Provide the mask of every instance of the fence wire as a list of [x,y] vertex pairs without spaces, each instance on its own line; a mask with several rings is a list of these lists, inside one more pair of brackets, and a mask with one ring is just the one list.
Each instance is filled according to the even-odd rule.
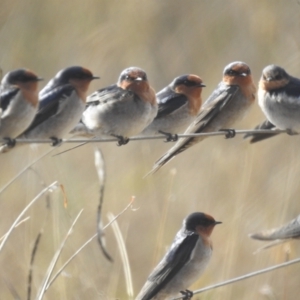
[[[274,135],[282,133],[287,133],[287,131],[285,130],[241,130],[229,129],[225,129],[221,131],[203,133],[179,134],[175,134],[170,135],[179,139],[181,138],[198,137],[221,136],[225,136],[225,138],[232,138],[236,135],[245,134],[274,134]],[[90,139],[86,138],[83,139],[77,138],[63,139],[59,141],[62,143],[96,143],[109,142],[113,142],[120,141],[116,137],[106,138],[94,137]],[[138,136],[130,137],[128,141],[150,140],[165,139],[169,136],[161,134],[157,135],[145,136]],[[45,143],[53,143],[53,139],[21,139],[17,138],[13,140],[17,143],[36,143],[40,144]],[[0,139],[0,142],[7,143],[7,140],[3,139]]]

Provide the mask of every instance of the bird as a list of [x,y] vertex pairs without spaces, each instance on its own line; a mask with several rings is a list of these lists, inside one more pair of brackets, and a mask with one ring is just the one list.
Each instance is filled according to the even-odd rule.
[[122,145],[127,143],[130,137],[138,134],[151,123],[157,114],[158,108],[154,89],[149,84],[146,72],[140,68],[136,67],[129,67],[121,72],[117,83],[96,91],[89,96],[87,102],[87,106],[81,118],[81,123],[76,126],[71,132],[83,136],[85,132],[97,136],[113,136],[118,138],[118,145]]
[[14,139],[26,129],[31,123],[38,109],[38,82],[44,79],[37,76],[32,70],[21,68],[9,72],[4,76],[1,82],[0,105],[0,139],[4,139],[9,147],[15,145]]
[[175,134],[183,132],[188,127],[198,114],[202,103],[201,93],[202,89],[205,85],[199,76],[191,74],[185,74],[177,77],[166,87],[156,94],[158,106],[158,112],[152,123],[147,126],[140,135],[152,135],[160,133],[169,134]]
[[148,300],[153,299],[158,300],[167,299],[171,299],[179,293],[193,295],[190,290],[182,291],[188,288],[192,283],[196,281],[203,272],[207,265],[212,255],[212,242],[210,237],[215,225],[223,223],[216,220],[211,216],[202,212],[193,212],[184,219],[181,229],[177,233],[170,248],[162,259],[152,272],[136,298],[136,300]]
[[298,215],[298,216],[289,222],[282,226],[268,230],[266,230],[256,233],[250,234],[249,237],[254,238],[252,239],[271,241],[272,240],[295,239],[299,239],[300,237],[300,215]]
[[[223,72],[223,79],[202,106],[200,112],[194,121],[190,125],[184,133],[184,134],[188,134],[210,132],[221,130],[228,128],[243,117],[254,102],[255,98],[256,88],[252,78],[251,72],[249,66],[243,62],[238,61],[230,63],[226,66]],[[177,155],[204,139],[206,137],[187,137],[181,139],[155,163],[151,171],[146,176],[155,172]],[[233,134],[230,130],[228,133]]]
[[[258,102],[261,109],[267,119],[263,124],[259,125],[254,129],[278,129],[285,130],[291,135],[300,133],[300,79],[290,76],[282,67],[275,65],[269,65],[263,69],[259,83],[258,96]],[[248,134],[243,137],[251,137],[250,143],[254,143],[276,135],[271,133],[269,134]]]
[[[52,145],[55,146],[59,144],[62,138],[66,136],[70,131],[79,121],[85,108],[86,95],[90,82],[95,79],[99,79],[99,77],[93,75],[91,71],[80,66],[72,66],[59,71],[54,78],[50,80],[48,84],[39,92],[39,107],[34,119],[30,125],[18,138],[23,139],[52,139],[53,141]],[[6,152],[7,148],[0,148],[0,152]]]

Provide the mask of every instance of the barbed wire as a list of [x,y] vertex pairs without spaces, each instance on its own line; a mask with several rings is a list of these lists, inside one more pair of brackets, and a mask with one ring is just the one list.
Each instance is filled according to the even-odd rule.
[[[180,138],[193,137],[224,136],[228,138],[232,138],[236,135],[243,134],[274,134],[274,135],[288,132],[285,130],[243,130],[227,129],[223,129],[225,130],[213,132],[184,134],[178,134],[174,135],[174,134],[170,135],[171,136],[180,139]],[[116,142],[120,140],[114,137],[110,138],[102,138],[92,137],[94,138],[76,139],[78,138],[64,139],[60,140],[61,143],[81,143]],[[140,136],[134,136],[127,139],[130,141],[151,140],[162,139],[167,139],[168,135],[158,134],[160,135]],[[17,138],[13,140],[17,143],[36,143],[40,144],[45,143],[53,143],[53,139],[21,139]],[[5,143],[9,142],[5,139],[0,139],[0,142]]]

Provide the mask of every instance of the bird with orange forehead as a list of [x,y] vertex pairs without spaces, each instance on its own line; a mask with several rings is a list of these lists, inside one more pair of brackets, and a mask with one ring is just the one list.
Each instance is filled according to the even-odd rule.
[[[39,103],[38,110],[30,126],[20,135],[16,138],[25,139],[53,139],[53,145],[59,144],[62,138],[66,136],[74,126],[78,123],[85,108],[86,94],[91,81],[100,77],[94,77],[91,71],[79,66],[73,66],[62,70],[56,74],[56,76],[39,92]],[[0,148],[0,152],[5,152],[9,150],[9,146],[5,145]]]
[[[261,124],[254,129],[276,129],[287,130],[287,133],[291,135],[300,133],[300,79],[291,76],[281,67],[274,65],[269,65],[263,69],[261,78],[259,82],[258,97],[258,103],[267,119]],[[276,135],[276,133],[264,134],[254,134],[246,134],[244,138],[251,137],[250,143],[254,143]]]
[[10,146],[14,145],[14,139],[26,129],[31,124],[38,109],[38,81],[43,80],[33,72],[27,69],[17,69],[6,74],[1,82],[0,105],[0,139],[8,140],[7,141],[6,145]]
[[[202,106],[199,114],[185,132],[185,134],[212,132],[230,128],[234,124],[241,119],[242,119],[248,110],[254,102],[255,98],[256,88],[254,84],[249,66],[246,64],[240,61],[231,63],[225,67],[223,74],[223,79]],[[204,139],[206,137],[187,137],[181,139],[155,163],[152,169],[148,174],[153,173],[159,169],[177,155]],[[230,130],[229,133],[235,133]]]
[[[151,135],[161,133],[166,134],[170,134],[169,139],[176,138],[176,133],[183,133],[196,117],[198,115],[202,102],[201,93],[202,89],[205,85],[200,77],[192,74],[178,76],[166,87],[156,94],[158,106],[158,112],[152,123],[143,130],[142,135]],[[170,135],[175,135],[174,138]]]
[[182,227],[176,235],[174,240],[170,248],[160,262],[152,272],[136,298],[136,300],[147,300],[154,299],[156,300],[171,299],[177,296],[181,293],[185,295],[185,299],[190,299],[194,293],[186,289],[195,282],[204,271],[212,255],[212,243],[210,236],[215,226],[221,223],[209,215],[201,212],[196,212],[191,214],[184,219]]
[[117,83],[99,90],[89,96],[87,102],[87,106],[82,116],[81,123],[70,133],[75,133],[75,135],[82,135],[89,134],[97,136],[113,136],[118,138],[118,145],[125,145],[128,141],[128,137],[136,135],[143,131],[153,120],[157,113],[158,108],[154,89],[150,86],[146,72],[137,67],[131,67],[122,71]]

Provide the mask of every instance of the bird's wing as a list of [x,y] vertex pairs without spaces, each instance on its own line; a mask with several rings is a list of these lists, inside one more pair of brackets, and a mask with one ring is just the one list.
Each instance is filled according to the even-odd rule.
[[18,93],[19,89],[20,88],[14,87],[6,89],[5,90],[1,92],[0,97],[0,106],[2,113],[6,110],[14,96]]
[[157,119],[162,118],[172,113],[188,103],[188,99],[185,95],[176,93],[173,91],[168,87],[161,91],[156,95],[158,104],[158,112],[156,117],[154,118]]
[[292,220],[288,223],[278,228],[267,230],[257,233],[251,234],[250,237],[254,239],[263,240],[272,240],[281,239],[296,238],[300,238],[300,216],[298,216],[298,217]]
[[132,100],[134,96],[134,93],[130,91],[122,89],[115,84],[108,87],[98,90],[87,97],[87,100],[86,107],[94,105],[105,104],[109,102],[121,101]]
[[[294,97],[299,98],[300,96],[300,80],[297,78],[290,76],[290,80],[288,84],[282,88],[269,92],[272,93],[285,93],[290,97]],[[297,101],[298,106],[299,108],[299,101]]]
[[147,282],[151,282],[141,299],[145,300],[149,300],[153,298],[167,283],[171,281],[174,276],[180,271],[189,260],[199,237],[198,235],[193,233],[184,237],[176,246],[171,249],[150,275]]
[[[196,118],[187,129],[184,134],[195,133],[201,133],[218,115],[230,102],[234,97],[234,96],[239,89],[239,87],[235,85],[225,85],[221,83],[218,88],[212,94],[203,105],[198,116]],[[182,152],[197,142],[197,139],[194,137],[181,138],[170,150],[169,150],[159,159],[155,163],[152,169],[146,176],[155,172],[159,169],[174,157],[178,154]]]
[[[251,138],[250,141],[250,143],[255,143],[263,140],[274,136],[278,134],[274,132],[273,134],[271,133],[261,134],[249,133],[245,134],[243,138],[245,139],[247,138]],[[264,130],[268,129],[269,130],[274,129],[277,127],[271,123],[271,122],[267,120],[262,123],[258,125],[253,129],[256,130],[260,130],[258,129]]]
[[36,114],[34,119],[30,126],[26,130],[24,133],[28,132],[42,123],[46,120],[58,113],[59,109],[61,103],[71,95],[75,90],[73,86],[69,84],[61,86],[59,86],[47,93],[42,96],[39,101],[39,108],[37,114]]
[[235,85],[225,85],[227,86],[222,85],[222,89],[221,87],[215,91],[213,93],[205,102],[202,107],[199,114],[193,123],[188,127],[187,132],[199,133],[203,131],[203,129],[215,119],[218,115],[230,102],[234,97],[234,96],[239,89],[239,86]]

